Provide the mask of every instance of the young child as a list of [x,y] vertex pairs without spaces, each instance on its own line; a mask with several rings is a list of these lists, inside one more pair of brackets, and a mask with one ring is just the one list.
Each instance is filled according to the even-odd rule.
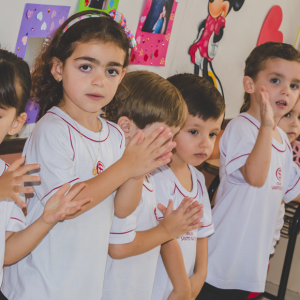
[[164,5],[158,19],[153,28],[153,33],[161,34],[165,34],[166,28],[166,22],[167,24],[166,16],[168,7],[168,3],[167,0],[164,4]]
[[[0,286],[1,286],[3,274],[3,264],[13,264],[22,258],[35,248],[54,225],[60,221],[64,220],[66,216],[71,215],[80,210],[81,206],[89,201],[87,199],[80,201],[70,201],[75,197],[78,192],[84,188],[84,184],[80,185],[66,196],[63,195],[69,188],[69,184],[65,185],[54,195],[50,198],[41,215],[31,226],[25,228],[25,217],[21,208],[26,206],[19,196],[19,193],[33,193],[33,188],[20,186],[25,182],[39,182],[41,177],[29,175],[24,175],[29,171],[40,168],[39,164],[26,165],[21,167],[25,159],[24,157],[15,162],[9,167],[4,161],[0,160],[0,250]],[[30,95],[31,80],[28,64],[12,53],[5,50],[0,49],[0,143],[2,142],[6,134],[14,134],[18,132],[26,120],[26,115],[24,109]]]
[[[81,211],[73,215],[76,219],[58,224],[27,257],[5,270],[2,291],[9,300],[20,299],[25,300],[84,299],[95,300],[101,298],[114,206],[116,215],[122,219],[134,211],[140,200],[143,183],[141,176],[170,161],[170,151],[176,143],[166,142],[172,135],[171,130],[160,127],[144,139],[141,130],[132,139],[124,153],[124,137],[119,127],[98,117],[101,109],[111,101],[124,74],[129,60],[129,46],[135,47],[133,35],[126,26],[126,19],[114,10],[111,15],[97,11],[84,11],[71,16],[55,33],[50,43],[37,59],[33,74],[33,83],[32,92],[40,106],[39,120],[25,146],[26,162],[38,162],[41,166],[39,173],[43,180],[29,200],[26,222],[31,225],[41,214],[49,198],[60,186],[68,182],[74,187],[84,181],[87,186],[74,198],[93,198],[91,202],[85,205]],[[114,197],[112,193],[120,186]]]
[[[156,204],[155,187],[152,176],[144,177],[142,198],[136,210],[129,217],[121,219],[114,217],[111,230],[109,251],[104,282],[103,300],[119,299],[128,300],[151,299],[156,267],[160,249],[160,245],[176,237],[199,227],[198,223],[188,226],[196,220],[200,221],[196,206],[189,214],[184,214],[192,200],[187,201],[178,211],[174,211],[170,205],[163,221],[158,225],[155,215]],[[146,137],[159,126],[170,127],[172,134],[176,135],[184,124],[187,114],[186,104],[177,89],[169,82],[156,74],[145,71],[137,71],[126,74],[116,94],[116,98],[121,104],[116,111],[116,107],[112,108],[113,102],[105,108],[105,112],[110,116],[109,120],[116,121],[125,134],[125,145],[129,142],[139,129],[142,129]]]
[[300,191],[299,177],[300,173],[297,167],[292,161],[292,151],[287,136],[277,125],[281,117],[293,108],[299,96],[300,72],[300,53],[290,45],[286,44],[268,42],[254,49],[246,60],[245,75],[243,81],[245,92],[244,104],[241,109],[241,114],[230,122],[220,140],[220,183],[213,211],[213,218],[215,226],[215,234],[208,239],[208,269],[206,282],[200,294],[198,299],[247,299],[249,291],[260,292],[264,291],[271,246],[282,198],[286,203],[296,198]]
[[[188,108],[188,116],[185,125],[174,139],[176,146],[170,164],[159,168],[153,172],[153,176],[155,184],[157,202],[167,207],[168,199],[173,199],[175,210],[181,203],[183,198],[187,196],[196,200],[204,205],[204,213],[201,218],[204,224],[201,228],[189,232],[161,246],[161,255],[158,261],[152,297],[153,300],[178,299],[195,299],[200,291],[206,278],[207,258],[207,237],[215,231],[212,221],[210,204],[203,174],[195,168],[206,160],[212,153],[217,135],[219,134],[224,116],[225,108],[224,100],[216,88],[204,78],[190,74],[178,74],[167,79],[181,92]],[[184,281],[189,279],[190,297],[184,298],[173,289],[172,282]],[[176,257],[173,252],[179,243],[181,250],[180,256]],[[164,267],[170,265],[176,270],[175,277]],[[159,219],[163,218],[162,212],[157,213]]]

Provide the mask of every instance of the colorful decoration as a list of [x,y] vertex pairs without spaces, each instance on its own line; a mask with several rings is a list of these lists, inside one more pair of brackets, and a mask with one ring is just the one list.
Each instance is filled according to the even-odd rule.
[[137,42],[137,53],[133,51],[131,57],[131,64],[135,64],[159,66],[165,66],[165,62],[170,38],[178,2],[173,0],[147,0],[145,8],[140,18],[135,37]]
[[275,42],[283,42],[283,34],[279,29],[281,25],[283,17],[283,13],[281,7],[277,5],[276,5],[271,8],[271,9],[267,16],[261,29],[261,31],[258,39],[257,46],[258,46],[265,43],[270,41]]
[[118,9],[119,1],[120,0],[80,0],[79,6],[79,10],[77,11],[92,10],[99,10],[108,12],[115,9],[116,10]]
[[[223,36],[226,22],[225,19],[233,8],[234,11],[239,11],[244,4],[245,0],[235,0],[213,1],[209,0],[208,7],[209,14],[207,18],[202,21],[199,27],[198,36],[192,45],[189,50],[189,54],[191,57],[192,62],[195,66],[195,70],[194,73],[198,75],[199,71],[203,77],[207,79],[213,84],[215,84],[216,80],[218,81],[222,94],[225,100],[222,84],[219,79],[215,73],[212,64],[213,59],[216,57],[217,52],[219,43]],[[215,75],[212,77],[209,75],[211,74]]]
[[[68,17],[70,6],[47,5],[37,4],[31,4],[27,3],[24,10],[20,28],[15,49],[15,54],[20,57],[24,59],[28,43],[29,37],[50,37],[55,29],[57,29]],[[36,123],[35,122],[38,112],[38,105],[29,100],[25,110],[28,116],[27,119],[26,124]]]

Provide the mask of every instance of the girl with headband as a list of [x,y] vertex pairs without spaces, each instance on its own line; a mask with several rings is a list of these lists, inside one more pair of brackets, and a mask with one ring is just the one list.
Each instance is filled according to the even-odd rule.
[[171,152],[176,143],[170,141],[172,134],[168,128],[159,127],[146,138],[140,129],[125,148],[124,132],[117,125],[99,117],[101,109],[111,102],[124,75],[129,62],[129,47],[135,47],[133,35],[126,26],[126,21],[122,15],[114,10],[110,15],[97,11],[84,11],[71,16],[55,33],[50,43],[37,58],[32,77],[33,81],[32,95],[40,105],[39,120],[26,143],[23,154],[26,158],[26,164],[38,163],[42,166],[36,174],[42,178],[41,184],[36,186],[32,197],[28,199],[26,222],[28,226],[40,216],[49,198],[65,183],[70,183],[73,190],[81,181],[87,185],[73,200],[88,198],[93,199],[73,215],[74,219],[57,224],[31,253],[16,264],[5,268],[2,292],[8,300],[64,300],[101,299],[106,261],[113,213],[120,218],[126,217],[134,211],[141,198],[144,176],[156,168],[170,162]]

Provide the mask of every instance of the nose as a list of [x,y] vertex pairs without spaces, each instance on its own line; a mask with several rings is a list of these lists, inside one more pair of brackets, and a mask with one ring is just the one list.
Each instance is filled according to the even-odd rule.
[[207,148],[209,145],[209,137],[207,136],[202,136],[200,137],[199,146],[202,148]]
[[102,72],[99,72],[95,74],[92,80],[92,85],[95,86],[93,85],[97,86],[102,87],[104,86],[105,77],[105,74],[102,74]]
[[289,94],[290,85],[287,83],[286,83],[282,85],[281,94],[284,95],[288,96]]

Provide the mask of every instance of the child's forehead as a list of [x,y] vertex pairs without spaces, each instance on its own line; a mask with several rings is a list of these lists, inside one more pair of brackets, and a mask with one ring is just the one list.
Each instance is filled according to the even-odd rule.
[[224,116],[224,114],[221,114],[218,119],[210,118],[209,118],[206,120],[205,121],[202,117],[196,116],[194,116],[190,114],[189,113],[187,118],[186,125],[189,126],[195,126],[200,128],[203,127],[212,127],[221,128],[221,126]]
[[280,74],[284,74],[292,71],[296,78],[300,78],[300,62],[287,60],[282,58],[270,58],[264,62],[264,66],[260,72],[265,72],[269,73],[276,72]]

